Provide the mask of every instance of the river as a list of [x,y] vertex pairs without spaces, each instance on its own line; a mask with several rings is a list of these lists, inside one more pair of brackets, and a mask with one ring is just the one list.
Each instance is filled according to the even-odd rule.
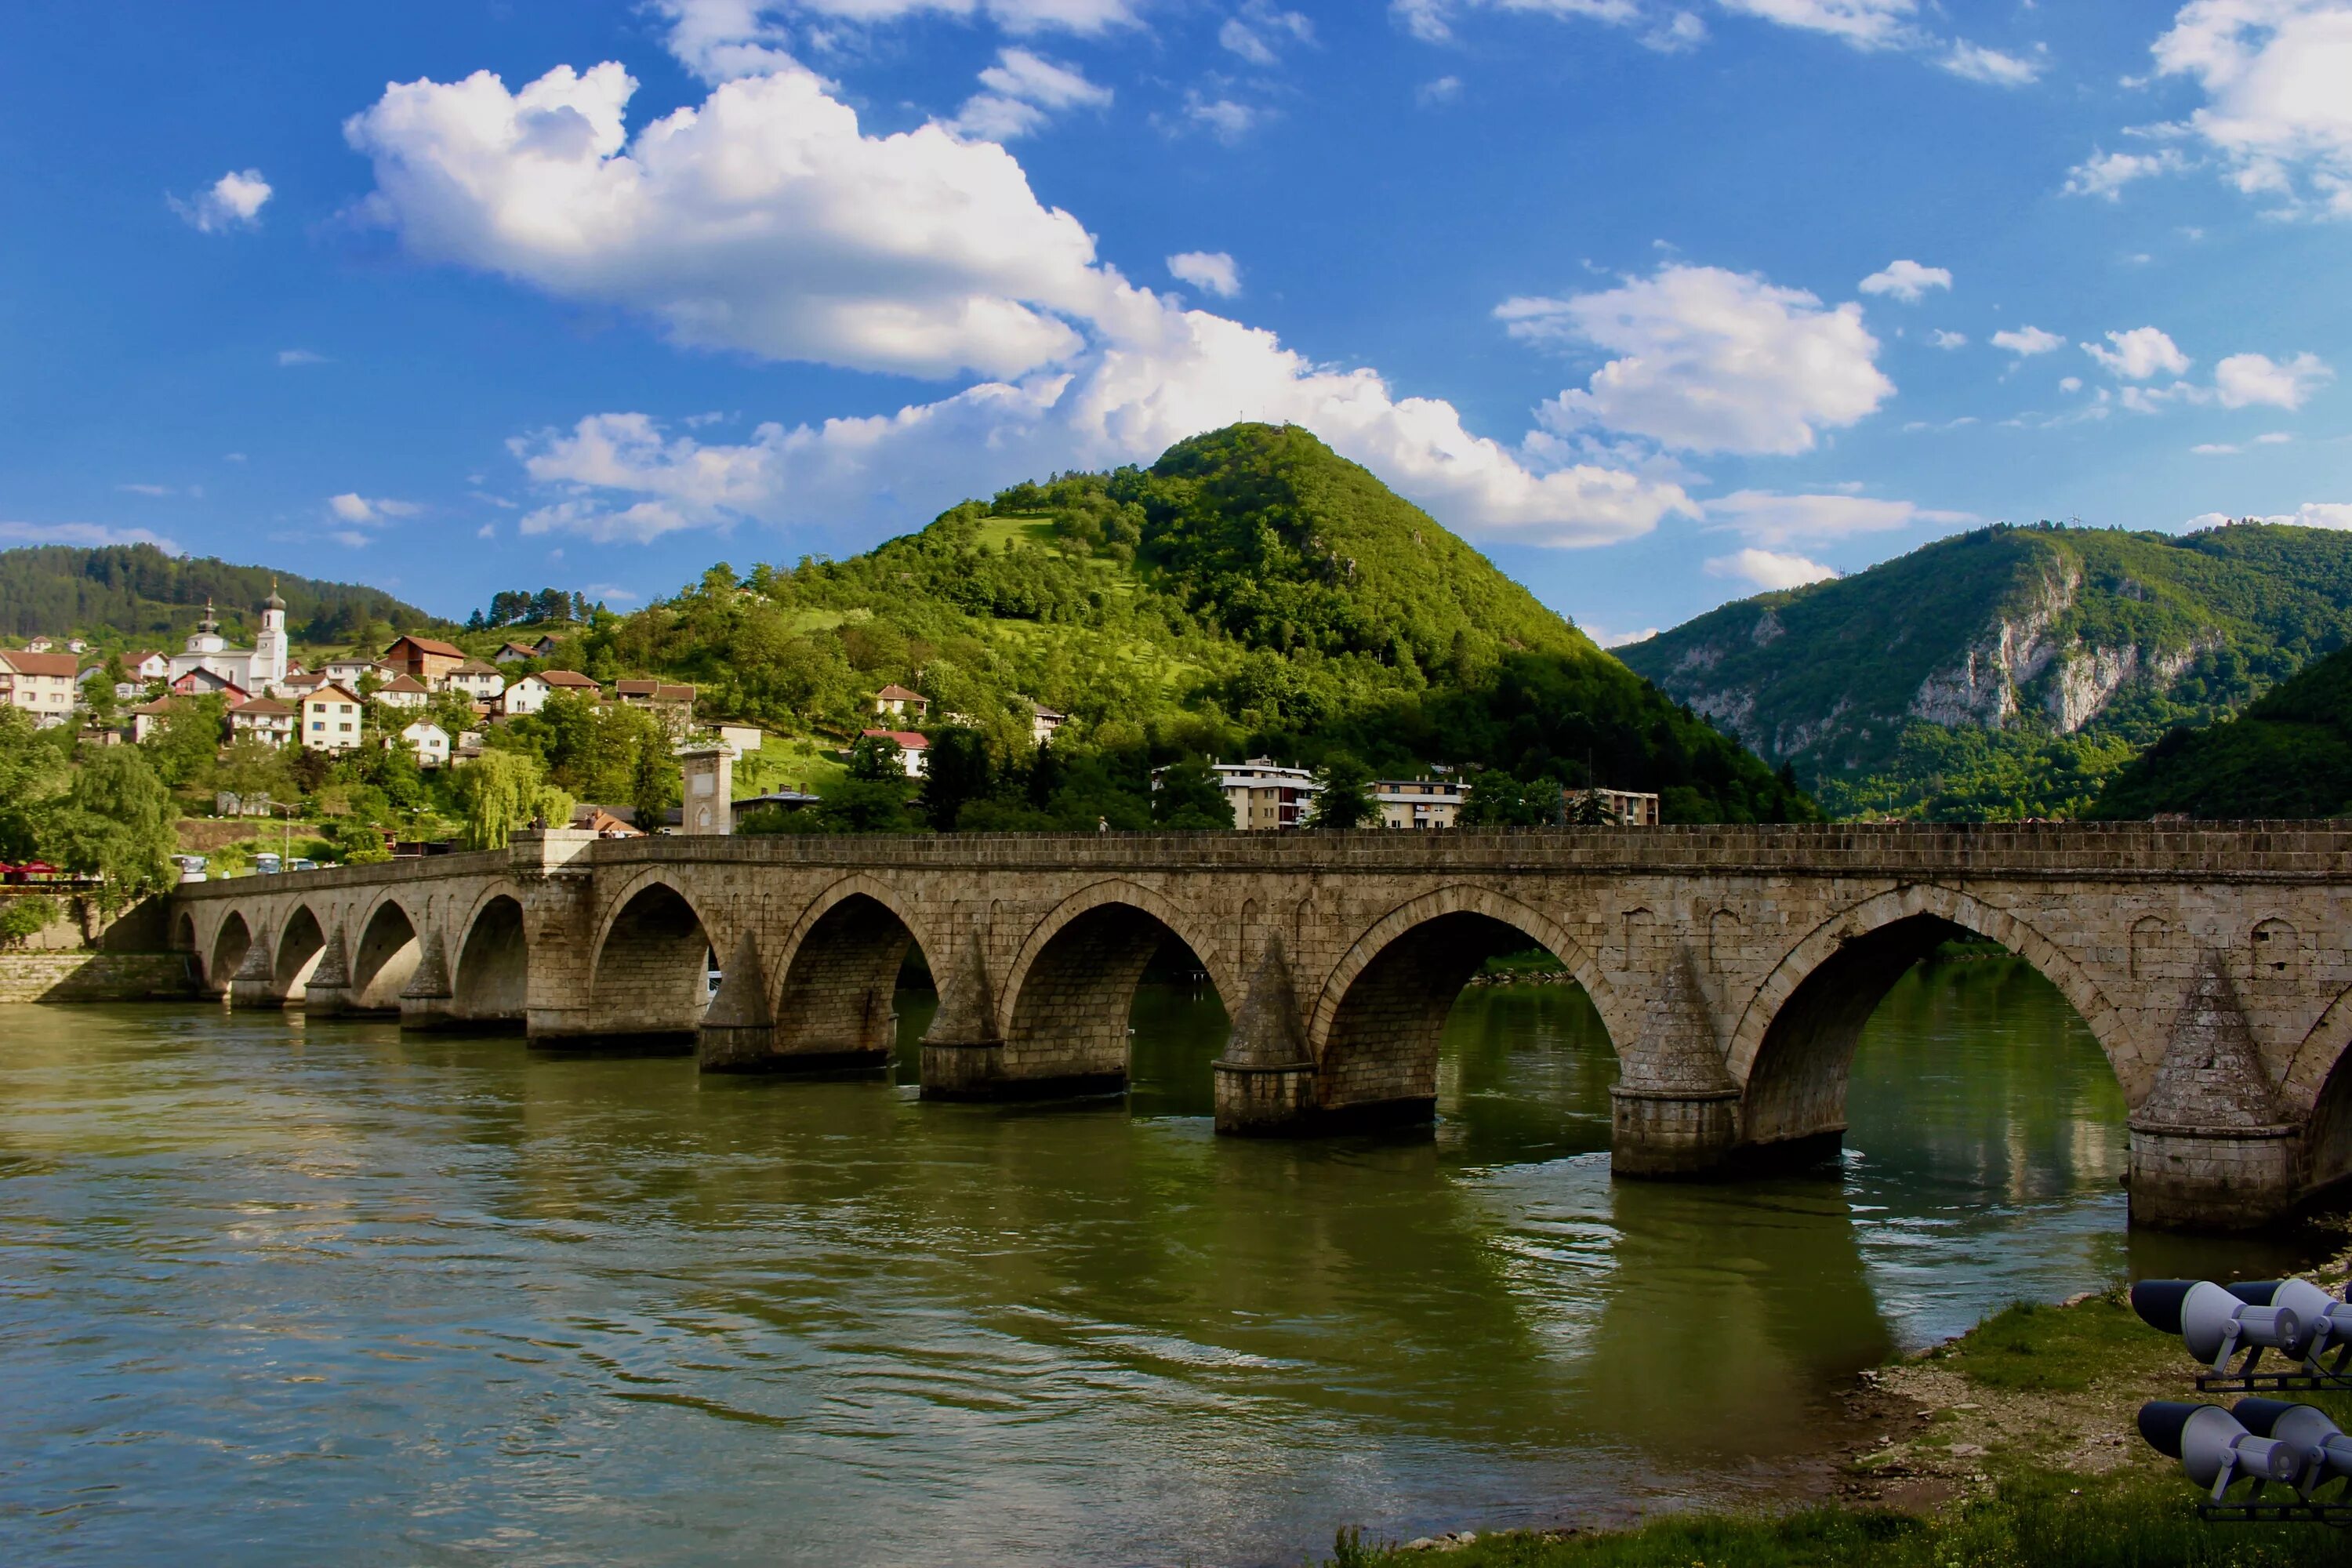
[[[1607,1039],[1582,993],[1560,985],[1472,988],[1452,1016],[1434,1137],[1254,1142],[1212,1136],[1207,1076],[1225,1027],[1215,997],[1153,984],[1136,1007],[1135,1090],[1125,1101],[1009,1108],[923,1105],[903,1082],[699,1078],[690,1060],[553,1057],[509,1039],[403,1036],[393,1026],[199,1008],[0,1008],[0,1518],[22,1561],[288,1563],[1295,1563],[1349,1523],[1380,1537],[1621,1515],[1629,1507],[1769,1495],[1834,1449],[1838,1380],[2018,1299],[2054,1300],[2136,1273],[2273,1266],[2260,1247],[2126,1237],[2122,1097],[2080,1019],[2024,964],[1986,960],[1923,965],[1882,1006],[1857,1057],[1843,1171],[1717,1187],[1610,1182]],[[919,1032],[927,997],[903,993],[905,1037]]]

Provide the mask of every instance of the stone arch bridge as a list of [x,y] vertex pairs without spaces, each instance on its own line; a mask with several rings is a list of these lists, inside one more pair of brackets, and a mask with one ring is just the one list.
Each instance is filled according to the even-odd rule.
[[568,829],[519,835],[509,850],[186,886],[170,900],[172,941],[234,1005],[394,1016],[409,1028],[519,1028],[537,1045],[694,1049],[707,1070],[818,1069],[885,1063],[894,1040],[893,986],[909,945],[925,954],[941,997],[920,1053],[925,1097],[978,1098],[1108,1090],[1125,1083],[1131,996],[1150,956],[1171,936],[1190,947],[1232,1011],[1233,1035],[1214,1074],[1220,1131],[1287,1134],[1430,1117],[1441,1028],[1457,993],[1490,953],[1538,942],[1590,993],[1620,1060],[1612,1158],[1621,1174],[1701,1177],[1833,1152],[1843,1131],[1847,1069],[1864,1023],[1897,977],[1942,940],[1970,932],[2010,947],[2058,987],[2095,1034],[2131,1106],[2130,1206],[2142,1223],[2226,1226],[2262,1223],[2352,1172],[2352,955],[2341,939],[2352,894],[2352,829],[2326,825],[2130,826],[1694,827],[1485,833],[597,839]]

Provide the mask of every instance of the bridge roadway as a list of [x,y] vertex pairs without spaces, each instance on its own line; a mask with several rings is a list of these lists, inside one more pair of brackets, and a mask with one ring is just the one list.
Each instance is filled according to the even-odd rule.
[[[707,1071],[834,1069],[886,1063],[894,1039],[893,987],[909,943],[923,952],[941,995],[920,1054],[926,1098],[1017,1097],[1115,1089],[1126,1082],[1130,999],[1147,963],[1171,934],[1192,949],[1233,1015],[1231,1042],[1214,1068],[1217,1128],[1227,1133],[1300,1133],[1432,1117],[1442,1026],[1458,992],[1489,954],[1534,942],[1551,951],[1591,995],[1619,1057],[1612,1158],[1620,1174],[1703,1177],[1833,1153],[1843,1130],[1847,1071],[1863,1024],[1901,973],[1944,939],[1973,932],[2021,954],[2069,999],[2099,1043],[2130,1105],[2130,1207],[2135,1222],[2205,1228],[2261,1225],[2352,1173],[2352,1073],[2338,1070],[2352,1037],[2352,956],[2340,938],[2352,893],[2352,826],[2264,825],[1835,826],[1436,833],[595,838],[572,829],[520,834],[507,850],[191,885],[172,897],[171,939],[233,1005],[398,1016],[405,1028],[523,1029],[535,1046],[693,1049]],[[709,954],[725,977],[706,1006]]]

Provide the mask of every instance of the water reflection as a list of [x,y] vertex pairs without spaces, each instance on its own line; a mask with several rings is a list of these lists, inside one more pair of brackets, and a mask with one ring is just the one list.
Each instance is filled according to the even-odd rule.
[[[2123,1237],[2121,1100],[2081,1022],[2022,964],[1942,964],[1899,984],[1858,1053],[1843,1171],[1720,1187],[1610,1183],[1606,1154],[1612,1054],[1588,1002],[1570,988],[1474,989],[1449,1024],[1436,1135],[1292,1143],[1215,1140],[1209,1128],[1209,1069],[1226,1026],[1214,994],[1155,986],[1138,1004],[1131,1096],[1071,1106],[925,1106],[903,1081],[698,1078],[689,1061],[545,1057],[509,1040],[401,1036],[386,1026],[164,1010],[0,1011],[0,1328],[13,1349],[0,1517],[40,1555],[144,1559],[165,1530],[184,1555],[308,1563],[330,1533],[351,1556],[877,1562],[1293,1562],[1351,1521],[1384,1533],[1552,1520],[1605,1504],[1598,1459],[1613,1456],[1655,1496],[1765,1487],[1818,1440],[1836,1378],[2020,1297],[2052,1299],[2116,1279],[2161,1248],[2166,1269],[2229,1264],[2212,1249]],[[904,992],[901,1044],[919,1037],[929,998]]]

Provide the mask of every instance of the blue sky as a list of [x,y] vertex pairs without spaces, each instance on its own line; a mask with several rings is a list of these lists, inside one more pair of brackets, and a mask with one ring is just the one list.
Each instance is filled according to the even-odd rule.
[[0,68],[0,544],[136,539],[383,586],[456,616],[503,587],[578,586],[624,607],[672,590],[709,564],[848,553],[1021,477],[1150,459],[1171,440],[1239,416],[1297,420],[1374,469],[1604,640],[1675,623],[1730,597],[1866,564],[1981,521],[2053,518],[2169,530],[2220,514],[2352,523],[2352,0],[1969,5],[1914,0],[738,0],[468,5],[47,5],[14,9]]

